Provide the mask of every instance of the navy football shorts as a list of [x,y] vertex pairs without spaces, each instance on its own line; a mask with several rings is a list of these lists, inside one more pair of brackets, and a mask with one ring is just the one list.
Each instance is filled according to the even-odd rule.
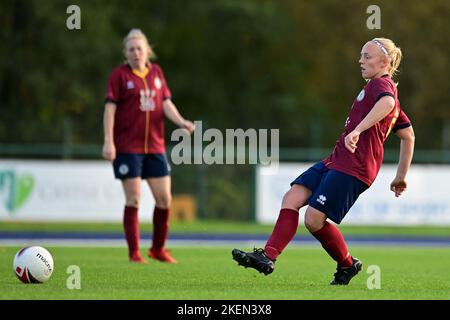
[[131,178],[141,177],[143,179],[161,177],[168,176],[170,172],[170,167],[165,154],[128,154],[118,153],[113,163],[114,173],[116,178],[121,180]]
[[308,202],[308,205],[326,214],[329,219],[338,224],[342,221],[345,216],[357,199],[357,197],[370,187],[358,179],[352,176],[332,169],[328,169],[322,162],[318,162],[311,167],[294,180],[291,185],[297,184],[302,185],[311,190],[312,194]]

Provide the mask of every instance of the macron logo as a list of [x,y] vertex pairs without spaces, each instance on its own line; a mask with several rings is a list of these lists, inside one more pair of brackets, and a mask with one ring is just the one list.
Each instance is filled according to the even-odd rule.
[[324,205],[327,199],[324,195],[320,195],[316,200],[318,202],[322,205]]

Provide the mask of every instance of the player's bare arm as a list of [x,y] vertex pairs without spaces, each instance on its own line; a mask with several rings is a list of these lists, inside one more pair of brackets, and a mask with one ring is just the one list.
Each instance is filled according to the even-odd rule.
[[398,130],[396,134],[401,139],[400,146],[400,153],[398,166],[396,176],[390,185],[390,189],[394,192],[396,197],[399,197],[407,188],[406,176],[412,161],[414,149],[415,137],[414,132],[412,126],[406,128]]
[[372,109],[363,120],[359,123],[357,127],[345,137],[345,146],[350,152],[354,153],[357,147],[357,143],[359,139],[359,135],[364,131],[368,129],[388,115],[392,110],[395,106],[395,100],[390,96],[384,96],[378,101]]
[[191,121],[187,120],[182,117],[174,103],[169,99],[166,99],[163,104],[165,116],[176,125],[187,130],[190,134],[191,133],[195,130],[195,126]]
[[103,158],[110,161],[114,160],[116,156],[116,151],[113,136],[114,120],[116,109],[117,108],[116,104],[108,101],[105,105],[103,122],[104,126],[104,142],[103,146],[102,153]]

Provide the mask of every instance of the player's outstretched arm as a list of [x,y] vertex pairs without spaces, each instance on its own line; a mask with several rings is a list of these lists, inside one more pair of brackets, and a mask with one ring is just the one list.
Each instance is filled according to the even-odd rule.
[[117,105],[111,102],[106,102],[105,107],[103,120],[104,130],[104,142],[102,152],[103,158],[110,161],[114,160],[116,156],[116,151],[114,143],[113,134],[114,122]]
[[391,112],[395,105],[394,99],[390,96],[384,96],[376,103],[372,109],[367,115],[356,127],[356,128],[345,137],[345,146],[350,152],[354,153],[357,147],[357,143],[359,139],[359,135],[364,131],[368,129],[374,125],[385,117]]
[[398,130],[396,134],[401,139],[400,148],[400,153],[399,160],[396,177],[395,177],[390,186],[392,192],[394,192],[396,197],[398,197],[406,190],[407,186],[406,180],[406,176],[412,161],[414,149],[415,137],[413,128],[411,126],[406,128]]
[[166,117],[176,125],[182,128],[187,129],[191,134],[195,129],[195,125],[190,121],[183,118],[179,112],[175,105],[170,99],[166,99],[163,104],[164,108],[164,113]]

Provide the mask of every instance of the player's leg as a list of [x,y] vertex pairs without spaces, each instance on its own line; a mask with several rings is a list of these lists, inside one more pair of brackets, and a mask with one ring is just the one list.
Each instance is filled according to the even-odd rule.
[[299,219],[299,209],[305,205],[311,196],[312,192],[320,183],[322,175],[328,170],[321,161],[303,173],[291,183],[291,189],[285,194],[283,198],[280,212],[272,233],[267,242],[264,249],[254,249],[254,252],[245,252],[235,248],[232,252],[233,259],[245,267],[251,267],[267,275],[274,271],[274,263],[277,258],[282,252],[295,235],[298,227]]
[[337,270],[330,284],[335,285],[347,285],[350,281],[362,268],[362,263],[356,258],[352,257],[348,249],[345,241],[339,229],[333,224],[326,221],[327,217],[323,212],[309,206],[305,214],[305,225],[311,233],[321,244],[325,250],[337,263]]
[[132,207],[136,209],[138,209],[140,204],[141,190],[141,178],[137,177],[135,178],[129,178],[122,180],[122,186],[124,191],[126,208],[127,207]]
[[140,200],[141,180],[138,176],[138,178],[130,178],[122,180],[122,184],[125,196],[126,202],[124,213],[123,222],[125,235],[127,242],[129,250],[129,258],[131,262],[146,263],[146,260],[141,257],[139,249],[140,236],[139,225],[138,212]]
[[322,245],[326,251],[337,263],[337,271],[334,279],[330,284],[348,284],[352,277],[356,275],[362,268],[361,262],[357,259],[352,257],[348,250],[345,240],[337,226],[327,221],[327,218],[339,224],[360,194],[366,190],[367,186],[355,178],[345,174],[330,169],[319,186],[310,198],[309,205],[305,214],[305,226],[311,233]]
[[312,191],[303,185],[298,184],[294,184],[289,191],[285,194],[283,198],[280,212],[273,230],[265,246],[264,250],[267,256],[272,260],[276,260],[277,258],[295,235],[299,224],[299,209],[307,203],[312,193]]
[[171,183],[171,179],[169,175],[165,177],[155,178],[151,178],[147,179],[150,188],[155,200],[155,206],[153,214],[153,236],[152,249],[156,250],[160,250],[164,247],[165,243],[168,233],[168,224],[170,211],[171,197],[171,193],[170,189]]
[[305,218],[305,226],[311,233],[322,245],[322,246],[327,252],[337,263],[338,267],[350,267],[352,264],[352,258],[348,250],[344,239],[340,231],[335,225],[328,222],[326,214],[310,206],[306,209]]
[[152,258],[161,261],[171,263],[178,263],[165,248],[165,244],[169,230],[169,220],[171,201],[172,197],[171,190],[171,178],[169,174],[169,168],[167,162],[167,160],[164,155],[150,155],[148,158],[148,164],[145,171],[146,180],[149,186],[155,200],[155,206],[153,214],[153,227],[152,246],[149,251],[148,255]]
[[114,172],[116,178],[121,180],[125,198],[125,204],[123,218],[123,222],[125,237],[128,245],[129,253],[129,258],[131,262],[146,263],[146,260],[141,257],[139,250],[140,233],[139,229],[138,212],[140,200],[141,182],[140,173],[141,175],[141,165],[142,157],[134,154],[118,154],[113,163]]
[[295,235],[298,227],[299,215],[299,209],[305,205],[312,193],[309,189],[302,185],[297,184],[293,184],[290,190],[285,194],[283,198],[280,212],[277,221],[264,249],[256,249],[252,252],[245,252],[235,248],[232,252],[233,258],[241,265],[245,267],[251,267],[266,275],[272,273],[274,269],[274,262]]
[[312,192],[302,185],[293,185],[289,191],[284,195],[280,212],[272,233],[267,242],[264,249],[256,249],[252,252],[245,252],[235,248],[232,252],[233,257],[241,266],[253,268],[266,275],[272,273],[274,269],[274,262],[295,235],[298,227],[299,215],[298,209],[306,204]]
[[171,176],[164,176],[166,177],[150,178],[146,179],[151,191],[155,201],[155,207],[164,210],[169,210],[171,205],[172,198],[171,189]]
[[154,259],[164,262],[173,263],[178,263],[165,248],[165,244],[169,230],[169,219],[171,199],[171,193],[170,189],[171,183],[171,176],[165,176],[167,177],[153,178],[146,179],[149,185],[155,200],[155,206],[153,214],[153,227],[152,246],[149,251],[149,256]]

